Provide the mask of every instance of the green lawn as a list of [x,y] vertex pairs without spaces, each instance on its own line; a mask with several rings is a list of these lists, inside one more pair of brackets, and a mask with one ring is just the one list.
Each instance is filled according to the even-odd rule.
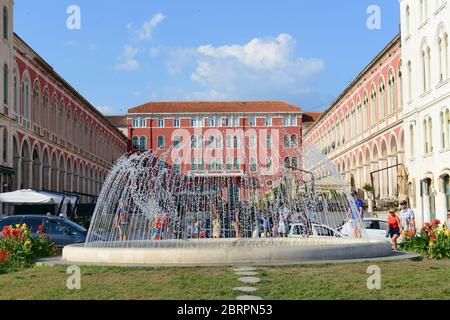
[[[37,267],[21,271],[0,275],[0,299],[84,299],[88,300],[99,299],[190,299],[195,300],[226,299],[234,299],[237,294],[231,289],[242,285],[230,267],[206,268],[129,268],[107,267],[81,267],[81,290],[67,290],[66,285],[67,275],[65,266]],[[450,295],[450,260],[443,261],[397,261],[393,262],[317,265],[282,267],[267,267],[257,268],[262,281],[255,286],[259,289],[256,294],[266,299],[431,299],[448,299]],[[368,265],[376,264],[381,268],[382,280],[381,290],[369,291],[365,285],[369,276],[366,272]]]

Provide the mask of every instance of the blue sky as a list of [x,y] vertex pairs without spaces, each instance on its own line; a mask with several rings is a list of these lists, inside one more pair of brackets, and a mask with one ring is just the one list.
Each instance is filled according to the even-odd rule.
[[[197,100],[284,100],[297,105],[307,111],[323,111],[354,78],[399,31],[399,0],[275,0],[135,0],[129,1],[107,0],[15,0],[14,30],[45,59],[74,87],[104,113],[111,114],[125,113],[128,108],[150,101]],[[70,30],[66,27],[67,9],[71,5],[78,5],[81,10],[81,30]],[[381,30],[369,30],[366,25],[369,5],[378,5],[381,10]]]

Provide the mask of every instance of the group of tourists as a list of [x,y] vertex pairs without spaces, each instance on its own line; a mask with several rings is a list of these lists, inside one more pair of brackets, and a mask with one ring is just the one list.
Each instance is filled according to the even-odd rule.
[[397,241],[400,236],[402,236],[404,240],[404,236],[414,236],[416,232],[416,228],[414,211],[408,207],[408,204],[406,200],[400,202],[401,209],[397,217],[397,209],[393,208],[389,209],[388,224],[388,228],[386,236],[388,236],[391,238],[392,248],[394,250],[398,250]]

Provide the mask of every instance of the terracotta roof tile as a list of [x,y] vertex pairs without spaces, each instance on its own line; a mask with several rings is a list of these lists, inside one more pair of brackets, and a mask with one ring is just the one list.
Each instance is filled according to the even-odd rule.
[[239,101],[235,102],[151,102],[127,110],[129,114],[150,113],[165,113],[169,114],[178,113],[213,113],[222,112],[220,113],[233,112],[301,112],[301,108],[288,103],[280,101]]
[[323,113],[324,112],[304,112],[302,118],[302,122],[305,123],[316,122],[320,118]]
[[124,115],[115,115],[113,116],[105,116],[106,119],[115,127],[127,127],[127,117]]

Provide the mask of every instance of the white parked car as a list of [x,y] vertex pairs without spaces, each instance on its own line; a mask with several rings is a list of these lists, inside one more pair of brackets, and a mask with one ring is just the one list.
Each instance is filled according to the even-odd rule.
[[[388,225],[387,221],[382,219],[376,218],[364,218],[362,222],[363,234],[364,238],[364,234],[368,239],[373,240],[382,240],[390,242],[391,241],[390,237],[386,237]],[[338,229],[343,235],[351,237],[353,236],[352,229],[350,222],[348,222]],[[398,237],[397,243],[401,243],[401,237]]]
[[307,230],[306,226],[302,223],[295,223],[290,225],[290,231],[287,237],[303,237],[308,236],[320,238],[323,237],[336,237],[340,238],[344,236],[338,231],[331,228],[327,226],[313,223],[312,226],[312,230]]

